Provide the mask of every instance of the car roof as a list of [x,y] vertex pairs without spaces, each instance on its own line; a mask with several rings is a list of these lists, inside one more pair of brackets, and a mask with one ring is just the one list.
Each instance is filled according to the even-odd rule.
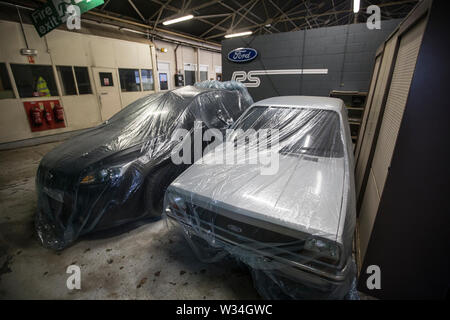
[[333,110],[337,112],[342,112],[344,109],[344,104],[342,100],[337,98],[324,97],[312,96],[280,96],[266,99],[256,102],[251,106],[269,106],[286,107],[303,108],[324,109]]
[[215,91],[219,91],[223,92],[224,91],[228,91],[228,90],[212,88],[200,88],[193,86],[184,86],[184,87],[173,89],[166,92],[167,93],[173,93],[183,97],[184,98],[194,98],[198,95],[203,93]]

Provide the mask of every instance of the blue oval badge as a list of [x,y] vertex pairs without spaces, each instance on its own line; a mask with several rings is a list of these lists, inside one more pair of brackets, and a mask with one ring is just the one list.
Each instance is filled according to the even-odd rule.
[[228,60],[232,61],[237,63],[248,62],[256,58],[258,54],[258,53],[255,49],[249,48],[238,48],[233,50],[228,53]]

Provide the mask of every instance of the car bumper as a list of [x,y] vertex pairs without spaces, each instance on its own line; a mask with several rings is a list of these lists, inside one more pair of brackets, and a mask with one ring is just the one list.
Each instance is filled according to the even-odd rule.
[[[230,240],[215,233],[213,237],[214,246],[211,242],[211,235],[208,230],[195,228],[178,217],[174,217],[167,213],[168,218],[177,223],[192,237],[202,239],[202,243],[205,243],[216,248],[232,248],[230,253],[237,258],[245,262],[253,261],[249,264],[256,279],[255,286],[260,290],[259,285],[263,291],[265,287],[269,286],[268,281],[277,285],[289,293],[297,292],[293,294],[286,295],[297,298],[322,299],[342,299],[349,290],[351,285],[353,273],[353,263],[350,255],[343,267],[332,273],[287,259],[270,254],[264,250],[256,249],[250,246]],[[192,241],[191,245],[199,246],[199,242]],[[263,296],[269,296],[267,293]],[[252,262],[260,261],[256,263]]]

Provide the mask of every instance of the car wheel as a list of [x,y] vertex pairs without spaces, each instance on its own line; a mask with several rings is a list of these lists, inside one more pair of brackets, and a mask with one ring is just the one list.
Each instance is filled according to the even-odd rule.
[[162,215],[164,196],[167,189],[171,182],[186,169],[186,166],[180,165],[175,165],[170,163],[164,165],[152,173],[150,175],[147,180],[147,191],[146,193],[148,201],[148,210],[150,215],[154,217],[158,217]]

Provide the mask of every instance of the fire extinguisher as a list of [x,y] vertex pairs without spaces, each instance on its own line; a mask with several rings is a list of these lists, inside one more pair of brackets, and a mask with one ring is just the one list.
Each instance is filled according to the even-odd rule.
[[58,122],[64,121],[64,112],[62,107],[58,104],[56,104],[53,109],[55,118]]
[[34,126],[40,126],[44,123],[43,122],[41,111],[39,107],[38,106],[34,106],[34,107],[30,109],[31,116],[32,122]]
[[53,120],[53,118],[51,112],[50,112],[46,109],[44,109],[44,116],[47,123],[50,124]]

